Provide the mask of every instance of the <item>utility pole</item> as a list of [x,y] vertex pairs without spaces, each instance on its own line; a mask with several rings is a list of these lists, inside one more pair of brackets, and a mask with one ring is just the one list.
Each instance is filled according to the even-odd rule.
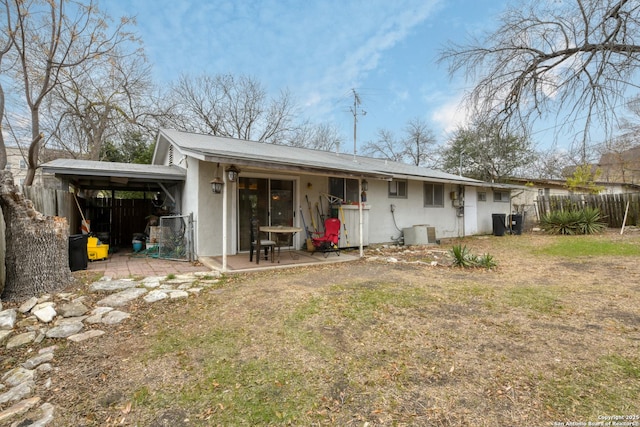
[[360,109],[360,112],[358,112],[358,107],[360,106],[361,102],[360,98],[355,89],[352,89],[354,100],[353,106],[351,109],[354,118],[353,131],[353,142],[354,146],[353,155],[353,160],[356,161],[357,147],[357,117],[359,114],[363,116],[367,115],[365,110]]

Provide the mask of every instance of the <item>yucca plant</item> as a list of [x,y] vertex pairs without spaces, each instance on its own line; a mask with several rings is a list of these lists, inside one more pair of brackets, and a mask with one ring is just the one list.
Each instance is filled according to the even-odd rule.
[[493,256],[485,254],[480,257],[471,253],[469,249],[465,246],[455,244],[449,252],[453,258],[453,266],[466,268],[479,267],[483,267],[488,269],[495,268],[497,264]]
[[488,254],[484,254],[478,258],[477,263],[478,265],[487,269],[491,269],[497,267],[497,263],[492,255]]
[[449,251],[453,258],[453,266],[468,268],[476,265],[477,259],[471,253],[469,249],[465,246],[460,245],[456,245]]
[[553,211],[542,216],[540,223],[542,229],[552,234],[571,235],[576,234],[579,228],[580,212],[576,211],[570,211],[561,210],[557,211]]
[[554,211],[542,216],[540,223],[542,229],[552,234],[570,235],[581,234],[592,234],[601,232],[606,228],[606,224],[601,221],[601,216],[600,211],[596,208],[585,208],[581,210],[566,210]]
[[582,210],[581,213],[580,229],[583,234],[594,234],[599,233],[604,231],[607,227],[606,223],[601,221],[602,217],[599,209],[595,208],[589,208],[589,207]]

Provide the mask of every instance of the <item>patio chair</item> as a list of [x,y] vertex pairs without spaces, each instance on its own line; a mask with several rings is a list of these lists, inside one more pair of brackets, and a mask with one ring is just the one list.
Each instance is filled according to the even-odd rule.
[[335,252],[339,257],[340,253],[339,244],[341,223],[339,219],[335,218],[327,218],[324,222],[324,234],[317,232],[313,233],[320,236],[311,238],[315,251],[324,253],[325,258],[331,252]]
[[250,261],[251,263],[253,260],[254,249],[256,252],[256,263],[259,264],[261,248],[264,248],[264,252],[265,260],[268,260],[270,251],[271,255],[271,262],[274,263],[274,249],[276,245],[275,241],[260,238],[260,233],[259,228],[260,226],[258,218],[252,217],[250,221]]

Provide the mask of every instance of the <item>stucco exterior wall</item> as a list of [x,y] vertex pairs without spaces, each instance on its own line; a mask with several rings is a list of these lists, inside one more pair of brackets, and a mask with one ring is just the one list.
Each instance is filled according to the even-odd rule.
[[[195,242],[196,253],[200,256],[213,256],[222,254],[222,242],[223,238],[222,227],[222,209],[224,193],[220,194],[213,194],[210,183],[216,172],[216,164],[197,160],[189,159],[187,178],[185,188],[184,198],[189,201],[185,203],[185,212],[193,212],[195,224]],[[222,164],[220,170],[223,171]],[[219,172],[220,176],[224,172]]]
[[[385,181],[373,181],[369,180],[368,203],[370,207],[369,220],[369,235],[371,243],[380,243],[391,242],[398,238],[402,229],[411,227],[415,225],[427,225],[436,227],[436,238],[456,237],[462,230],[464,220],[456,215],[457,210],[450,200],[449,193],[457,189],[457,185],[453,186],[448,184],[444,184],[444,207],[424,207],[423,181],[408,181],[407,198],[389,197],[389,184]],[[395,207],[391,212],[391,205]]]
[[[450,192],[459,192],[460,188],[457,184],[444,184],[444,207],[424,207],[424,181],[407,181],[407,197],[390,197],[388,181],[368,179],[367,200],[365,204],[368,209],[364,231],[369,244],[390,243],[399,239],[402,229],[418,225],[428,225],[436,228],[436,239],[462,237],[465,233],[465,216],[459,216],[458,201],[452,202]],[[212,194],[210,183],[216,172],[216,164],[198,161],[190,158],[187,165],[188,172],[183,195],[183,213],[193,212],[195,223],[195,246],[198,256],[221,256],[223,239],[222,220],[223,194]],[[321,213],[329,215],[327,198],[320,195],[329,193],[329,178],[325,176],[283,173],[245,169],[241,172],[241,176],[288,178],[295,181],[294,195],[295,225],[302,228],[306,225],[309,230],[321,227],[317,206],[322,199]],[[492,190],[488,188],[477,188],[477,192],[486,192],[486,201],[476,201],[477,216],[466,220],[477,221],[475,229],[478,234],[490,234],[492,230],[492,213],[510,213],[509,202],[494,202]],[[237,253],[237,184],[227,182],[225,186],[227,190],[227,254]],[[348,231],[350,246],[357,246],[358,224],[354,222]],[[304,230],[295,237],[294,244],[296,248],[302,248],[306,238]],[[220,176],[227,165],[220,164]],[[313,222],[309,210],[309,203],[313,214]]]
[[477,213],[478,223],[477,234],[481,235],[484,234],[491,234],[493,230],[492,214],[502,214],[509,215],[512,210],[512,205],[507,201],[494,201],[493,188],[478,187],[477,193],[484,193],[486,197],[486,200],[477,200]]

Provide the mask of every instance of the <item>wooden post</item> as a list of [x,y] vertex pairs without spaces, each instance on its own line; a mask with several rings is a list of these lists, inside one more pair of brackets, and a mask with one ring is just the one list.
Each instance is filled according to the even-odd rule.
[[622,235],[624,231],[625,226],[628,212],[629,208],[629,201],[627,201],[626,206],[624,217],[622,224],[621,230],[620,233]]

